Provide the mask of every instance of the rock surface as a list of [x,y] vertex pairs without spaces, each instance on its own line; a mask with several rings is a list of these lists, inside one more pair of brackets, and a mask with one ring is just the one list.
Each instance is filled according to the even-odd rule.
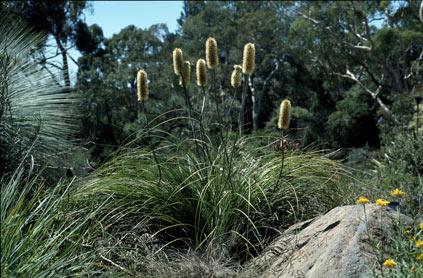
[[[369,267],[375,267],[375,257],[372,252],[369,235],[372,241],[387,241],[386,236],[395,231],[394,225],[399,213],[388,207],[381,207],[374,204],[366,205],[367,225],[370,233],[367,233],[363,205],[337,207],[325,214],[314,219],[299,223],[291,227],[264,250],[261,255],[251,261],[242,277],[265,277],[298,278],[302,277],[311,278],[357,278],[372,277]],[[412,219],[401,213],[401,223],[410,228],[413,223]]]

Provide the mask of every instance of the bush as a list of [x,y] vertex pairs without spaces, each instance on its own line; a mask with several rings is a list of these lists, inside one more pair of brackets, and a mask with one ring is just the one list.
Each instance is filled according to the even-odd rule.
[[88,211],[86,215],[81,215],[74,211],[70,210],[66,207],[69,193],[74,183],[57,183],[49,192],[43,191],[44,181],[37,175],[31,178],[25,176],[23,165],[20,165],[8,180],[0,179],[1,191],[1,269],[2,277],[34,277],[39,278],[46,277],[73,277],[87,272],[96,249],[88,250],[83,246],[88,234],[95,235],[86,224],[101,209],[102,203],[96,210]]
[[0,97],[0,176],[13,173],[21,162],[28,152],[34,157],[36,166],[40,169],[48,162],[54,168],[68,167],[65,162],[68,154],[72,152],[75,146],[73,139],[79,129],[78,119],[80,115],[78,104],[78,96],[61,86],[46,70],[42,70],[32,59],[31,55],[37,55],[36,49],[44,39],[43,35],[33,33],[24,23],[15,20],[4,12],[0,12],[0,82],[1,86]]
[[[204,162],[196,152],[192,141],[180,141],[168,142],[156,150],[157,158],[161,171],[161,178],[154,156],[148,148],[128,148],[116,153],[113,159],[91,174],[87,181],[82,184],[74,197],[79,203],[94,206],[113,194],[113,199],[102,211],[102,218],[107,219],[103,227],[115,236],[132,229],[135,223],[148,219],[148,229],[168,243],[179,248],[197,250],[204,253],[212,247],[224,249],[228,257],[246,260],[252,255],[256,255],[278,232],[278,228],[284,228],[300,220],[312,217],[342,203],[347,200],[354,201],[354,192],[348,187],[347,182],[349,173],[336,161],[330,160],[330,154],[319,152],[289,151],[286,156],[281,181],[277,184],[281,166],[281,154],[274,152],[271,144],[261,144],[267,141],[272,142],[275,138],[242,137],[239,141],[217,146],[208,145],[211,155],[211,161]],[[232,159],[231,167],[226,162],[226,156]]]
[[391,143],[383,148],[383,165],[380,169],[381,184],[383,188],[390,190],[397,188],[399,188],[408,193],[404,205],[407,209],[407,212],[412,215],[418,215],[423,216],[423,136],[416,137],[405,134],[400,134]]

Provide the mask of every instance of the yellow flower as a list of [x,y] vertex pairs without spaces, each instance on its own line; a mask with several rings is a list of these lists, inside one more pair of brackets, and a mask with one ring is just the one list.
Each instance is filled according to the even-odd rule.
[[231,76],[231,86],[235,88],[237,88],[241,85],[242,73],[242,67],[239,65],[234,65],[234,69]]
[[144,70],[139,70],[137,74],[137,91],[138,101],[143,100],[147,100],[149,95],[148,93],[147,74]]
[[403,191],[397,188],[398,189],[395,189],[392,193],[393,196],[401,196],[405,193]]
[[205,86],[207,78],[206,75],[206,62],[203,60],[205,59],[199,59],[198,61],[197,59],[196,69],[197,81],[197,85],[200,86]]
[[242,69],[243,73],[250,75],[254,72],[255,66],[255,47],[253,43],[247,43],[244,47],[243,58],[243,62]]
[[206,42],[206,59],[208,68],[213,70],[214,69],[218,66],[219,62],[217,50],[217,43],[215,39],[211,37],[209,37]]
[[423,253],[421,253],[417,256],[417,260],[423,260]]
[[423,245],[423,241],[422,240],[418,240],[416,243],[416,247],[422,247]]
[[422,222],[419,226],[422,231],[423,229],[423,224]]
[[286,130],[289,126],[291,115],[291,104],[289,100],[286,99],[282,101],[280,105],[280,112],[278,121],[278,125],[279,129],[283,129]]
[[402,233],[405,235],[409,234],[412,232],[410,230],[406,230]]
[[182,50],[179,48],[175,48],[173,52],[173,60],[174,70],[175,74],[180,75],[183,69],[184,62],[183,61],[183,57]]
[[386,260],[383,265],[385,267],[396,267],[397,264],[394,260],[390,259],[391,260]]
[[378,199],[377,201],[376,199],[376,204],[378,204],[380,206],[387,206],[390,202],[384,199]]
[[182,87],[184,82],[185,87],[188,87],[190,81],[191,71],[191,65],[189,61],[185,61],[183,64],[183,66],[182,70],[180,74],[181,76],[179,84],[180,84]]
[[357,200],[357,203],[363,204],[371,202],[368,200],[368,199],[362,196],[361,195],[360,199]]

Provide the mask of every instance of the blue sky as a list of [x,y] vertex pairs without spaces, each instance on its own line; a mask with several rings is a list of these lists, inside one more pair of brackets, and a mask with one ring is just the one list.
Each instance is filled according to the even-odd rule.
[[[175,32],[178,26],[177,21],[182,11],[183,1],[92,1],[93,7],[93,14],[89,10],[85,11],[85,17],[87,25],[95,24],[99,25],[103,30],[103,33],[106,38],[110,38],[113,34],[117,34],[122,29],[131,24],[143,29],[148,28],[154,24],[165,23],[168,27],[170,32]],[[75,80],[77,71],[77,67],[74,63],[70,61],[70,68],[71,82]],[[69,53],[77,60],[80,56],[78,51],[74,50]]]
[[123,28],[132,24],[139,28],[147,28],[154,24],[163,23],[167,24],[170,32],[175,32],[177,28],[177,18],[179,18],[182,11],[183,3],[182,1],[93,1],[93,14],[85,12],[87,25],[96,24],[103,28],[104,36],[108,38],[117,33]]

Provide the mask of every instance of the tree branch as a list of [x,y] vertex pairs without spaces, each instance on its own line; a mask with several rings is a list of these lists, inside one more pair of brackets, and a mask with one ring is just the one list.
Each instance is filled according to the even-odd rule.
[[[374,45],[370,35],[370,30],[368,22],[367,17],[365,14],[363,17],[363,22],[365,29],[366,37],[366,41],[369,41],[371,45],[371,49],[375,48],[374,47]],[[356,8],[355,9],[354,1],[351,1],[351,6],[352,4],[353,9],[357,14],[358,12]]]
[[368,52],[372,51],[373,48],[371,47],[359,45],[360,44],[355,45],[347,41],[340,39],[331,29],[331,28],[323,24],[319,21],[315,19],[305,15],[303,13],[299,12],[299,13],[302,17],[319,26],[325,31],[328,33],[338,41],[338,43],[342,44],[354,49],[368,51]]
[[42,69],[43,68],[51,75],[52,79],[56,84],[58,87],[62,87],[62,86],[57,80],[55,75],[51,72],[49,68],[48,68],[44,65],[42,65]]
[[398,124],[398,123],[397,119],[393,117],[392,113],[389,109],[383,102],[379,97],[378,95],[380,92],[382,88],[382,86],[378,86],[377,90],[374,92],[369,89],[365,86],[363,84],[360,80],[358,80],[354,74],[347,69],[346,72],[346,74],[336,74],[343,77],[348,78],[354,81],[362,88],[368,93],[372,96],[373,99],[375,99],[381,108],[390,115],[391,115],[394,122]]
[[51,62],[49,62],[45,61],[44,64],[45,65],[46,64],[58,69],[62,71],[63,69],[63,68]]
[[77,65],[79,70],[82,72],[82,70],[80,64],[68,53],[67,52],[68,57]]

